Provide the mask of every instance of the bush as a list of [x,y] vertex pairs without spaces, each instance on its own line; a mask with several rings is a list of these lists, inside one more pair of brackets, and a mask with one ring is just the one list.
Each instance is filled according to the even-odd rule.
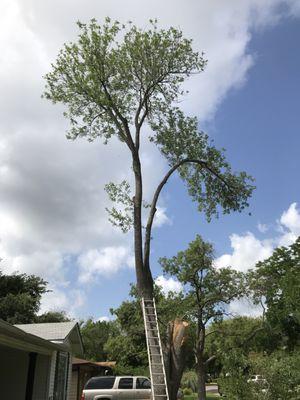
[[[248,360],[248,364],[246,368],[239,368],[233,363],[229,372],[224,376],[218,380],[221,393],[226,395],[231,400],[300,400],[300,372],[299,368],[300,362],[300,353],[298,352],[291,354],[277,352],[269,356],[258,356],[254,359]],[[261,375],[262,379],[258,382],[254,382],[249,379],[252,375]]]
[[197,392],[198,388],[198,380],[196,372],[191,370],[192,371],[188,371],[184,372],[181,382],[181,386],[183,389],[186,388],[191,389],[192,393]]
[[183,389],[183,395],[186,396],[192,395],[193,393],[192,389],[186,387],[186,388]]

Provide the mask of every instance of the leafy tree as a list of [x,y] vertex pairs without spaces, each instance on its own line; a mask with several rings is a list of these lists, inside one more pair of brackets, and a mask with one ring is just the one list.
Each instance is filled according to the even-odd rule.
[[206,400],[205,381],[205,377],[207,365],[216,357],[213,355],[206,360],[205,353],[205,343],[207,335],[210,335],[216,332],[211,330],[207,333],[207,326],[210,322],[222,319],[224,315],[227,315],[226,307],[232,300],[237,299],[245,294],[245,278],[243,274],[230,268],[215,268],[213,264],[213,248],[211,244],[203,241],[201,237],[197,235],[195,240],[191,242],[185,251],[181,251],[175,256],[169,259],[165,258],[159,259],[165,273],[175,277],[183,284],[185,292],[184,302],[188,311],[186,315],[190,320],[195,322],[195,335],[194,350],[196,358],[196,369],[198,376],[198,395],[200,400]]
[[80,328],[84,347],[85,351],[85,355],[88,359],[96,361],[108,361],[108,354],[105,346],[110,337],[115,331],[112,322],[102,321],[95,321],[91,318],[86,321],[82,323]]
[[147,352],[143,322],[140,304],[136,299],[131,301],[124,301],[117,309],[111,310],[112,313],[116,318],[114,322],[116,331],[115,330],[115,335],[111,336],[105,346],[105,348],[109,355],[110,359],[116,360],[119,368],[132,372],[137,371],[141,373],[147,370],[147,366],[148,362],[147,357]]
[[[120,371],[129,371],[133,373],[137,371],[140,373],[148,373],[148,362],[143,317],[136,288],[132,287],[131,292],[132,300],[123,302],[117,309],[111,309],[111,312],[115,318],[113,322],[115,328],[114,332],[109,338],[104,348],[108,353],[108,357],[116,361]],[[157,308],[159,316],[159,321],[162,341],[165,345],[168,339],[167,333],[168,327],[168,321],[173,320],[177,317],[183,315],[186,311],[183,307],[181,294],[171,293],[165,296],[157,286],[155,288],[155,294],[157,301]]]
[[36,315],[40,307],[41,296],[48,290],[46,288],[47,282],[37,276],[15,273],[11,275],[4,275],[0,270],[0,318],[12,324],[31,323],[36,322]]
[[[239,351],[228,354],[226,368],[227,373],[219,381],[221,392],[226,395],[229,399],[236,400],[272,400],[276,399],[285,400],[295,400],[299,399],[300,389],[300,374],[299,370],[300,352],[289,353],[281,352],[275,352],[271,355],[262,355],[252,358],[247,358]],[[260,375],[259,381],[252,381],[250,377],[254,375]]]
[[[66,105],[65,117],[69,119],[71,125],[67,137],[73,139],[85,136],[90,142],[100,137],[106,143],[114,136],[127,148],[131,157],[134,183],[132,188],[126,180],[119,184],[109,183],[106,189],[111,200],[120,204],[109,211],[109,220],[126,232],[133,227],[137,287],[140,295],[149,298],[153,296],[153,282],[150,266],[150,248],[152,227],[160,194],[171,175],[177,171],[187,186],[189,194],[198,205],[198,209],[206,214],[208,220],[222,209],[224,213],[243,210],[252,191],[251,178],[244,172],[235,174],[226,160],[223,152],[216,149],[210,142],[206,134],[198,130],[198,122],[196,118],[186,116],[176,105],[180,97],[184,92],[181,87],[184,80],[192,74],[203,71],[206,64],[203,54],[192,51],[192,41],[184,38],[181,31],[174,28],[159,31],[155,21],[151,21],[152,28],[148,30],[140,29],[131,24],[122,25],[107,18],[104,24],[99,26],[94,18],[89,24],[78,23],[80,34],[77,42],[65,44],[52,67],[52,71],[45,76],[46,82],[45,97],[55,103],[62,103]],[[141,148],[146,138],[154,143],[168,163],[169,169],[154,192],[152,200],[148,204],[143,193],[143,168],[140,157]],[[149,210],[144,235],[142,225],[142,209],[144,205]]]
[[65,311],[50,311],[46,312],[37,316],[36,315],[35,322],[40,323],[59,322],[67,322],[71,320],[67,315]]
[[257,264],[251,275],[251,287],[253,292],[254,300],[266,305],[266,319],[273,331],[274,339],[276,334],[278,336],[274,342],[279,346],[286,346],[291,350],[300,344],[300,237],[290,247],[280,247],[275,250],[271,257]]

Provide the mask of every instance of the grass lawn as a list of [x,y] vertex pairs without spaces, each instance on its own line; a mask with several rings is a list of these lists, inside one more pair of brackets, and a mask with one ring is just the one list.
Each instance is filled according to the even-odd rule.
[[[219,396],[214,395],[216,394],[207,394],[206,396],[207,400],[221,399],[221,397]],[[197,399],[197,395],[195,394],[188,396],[184,396],[184,400],[193,400]]]

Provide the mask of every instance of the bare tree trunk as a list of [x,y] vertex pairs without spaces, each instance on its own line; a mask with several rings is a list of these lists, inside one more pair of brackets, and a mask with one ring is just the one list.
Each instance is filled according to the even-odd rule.
[[198,400],[206,400],[205,374],[205,362],[203,357],[204,353],[205,343],[205,326],[203,322],[202,323],[201,312],[198,317],[197,334],[195,354],[196,354],[197,363],[196,368],[198,380]]
[[144,264],[143,259],[143,246],[142,223],[142,198],[143,194],[142,183],[142,179],[141,166],[138,154],[133,154],[133,169],[135,177],[135,194],[133,199],[134,213],[134,245],[135,261],[137,284],[137,288],[140,296],[150,300],[153,296],[153,280],[151,272],[149,266]]
[[198,400],[206,400],[206,395],[205,376],[205,364],[203,360],[202,355],[198,357],[197,358],[197,365],[196,367],[198,379]]
[[165,363],[169,394],[170,400],[176,400],[181,380],[185,365],[186,357],[186,346],[185,346],[187,335],[188,323],[179,319],[175,319],[174,321],[169,322],[168,327],[166,342],[164,348]]

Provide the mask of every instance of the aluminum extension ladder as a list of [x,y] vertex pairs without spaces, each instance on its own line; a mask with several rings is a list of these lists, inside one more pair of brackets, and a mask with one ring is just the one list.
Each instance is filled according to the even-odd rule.
[[152,395],[152,400],[169,400],[169,397],[167,383],[165,369],[163,356],[161,342],[158,324],[156,307],[154,298],[149,300],[142,298],[142,305],[146,338],[151,381]]

